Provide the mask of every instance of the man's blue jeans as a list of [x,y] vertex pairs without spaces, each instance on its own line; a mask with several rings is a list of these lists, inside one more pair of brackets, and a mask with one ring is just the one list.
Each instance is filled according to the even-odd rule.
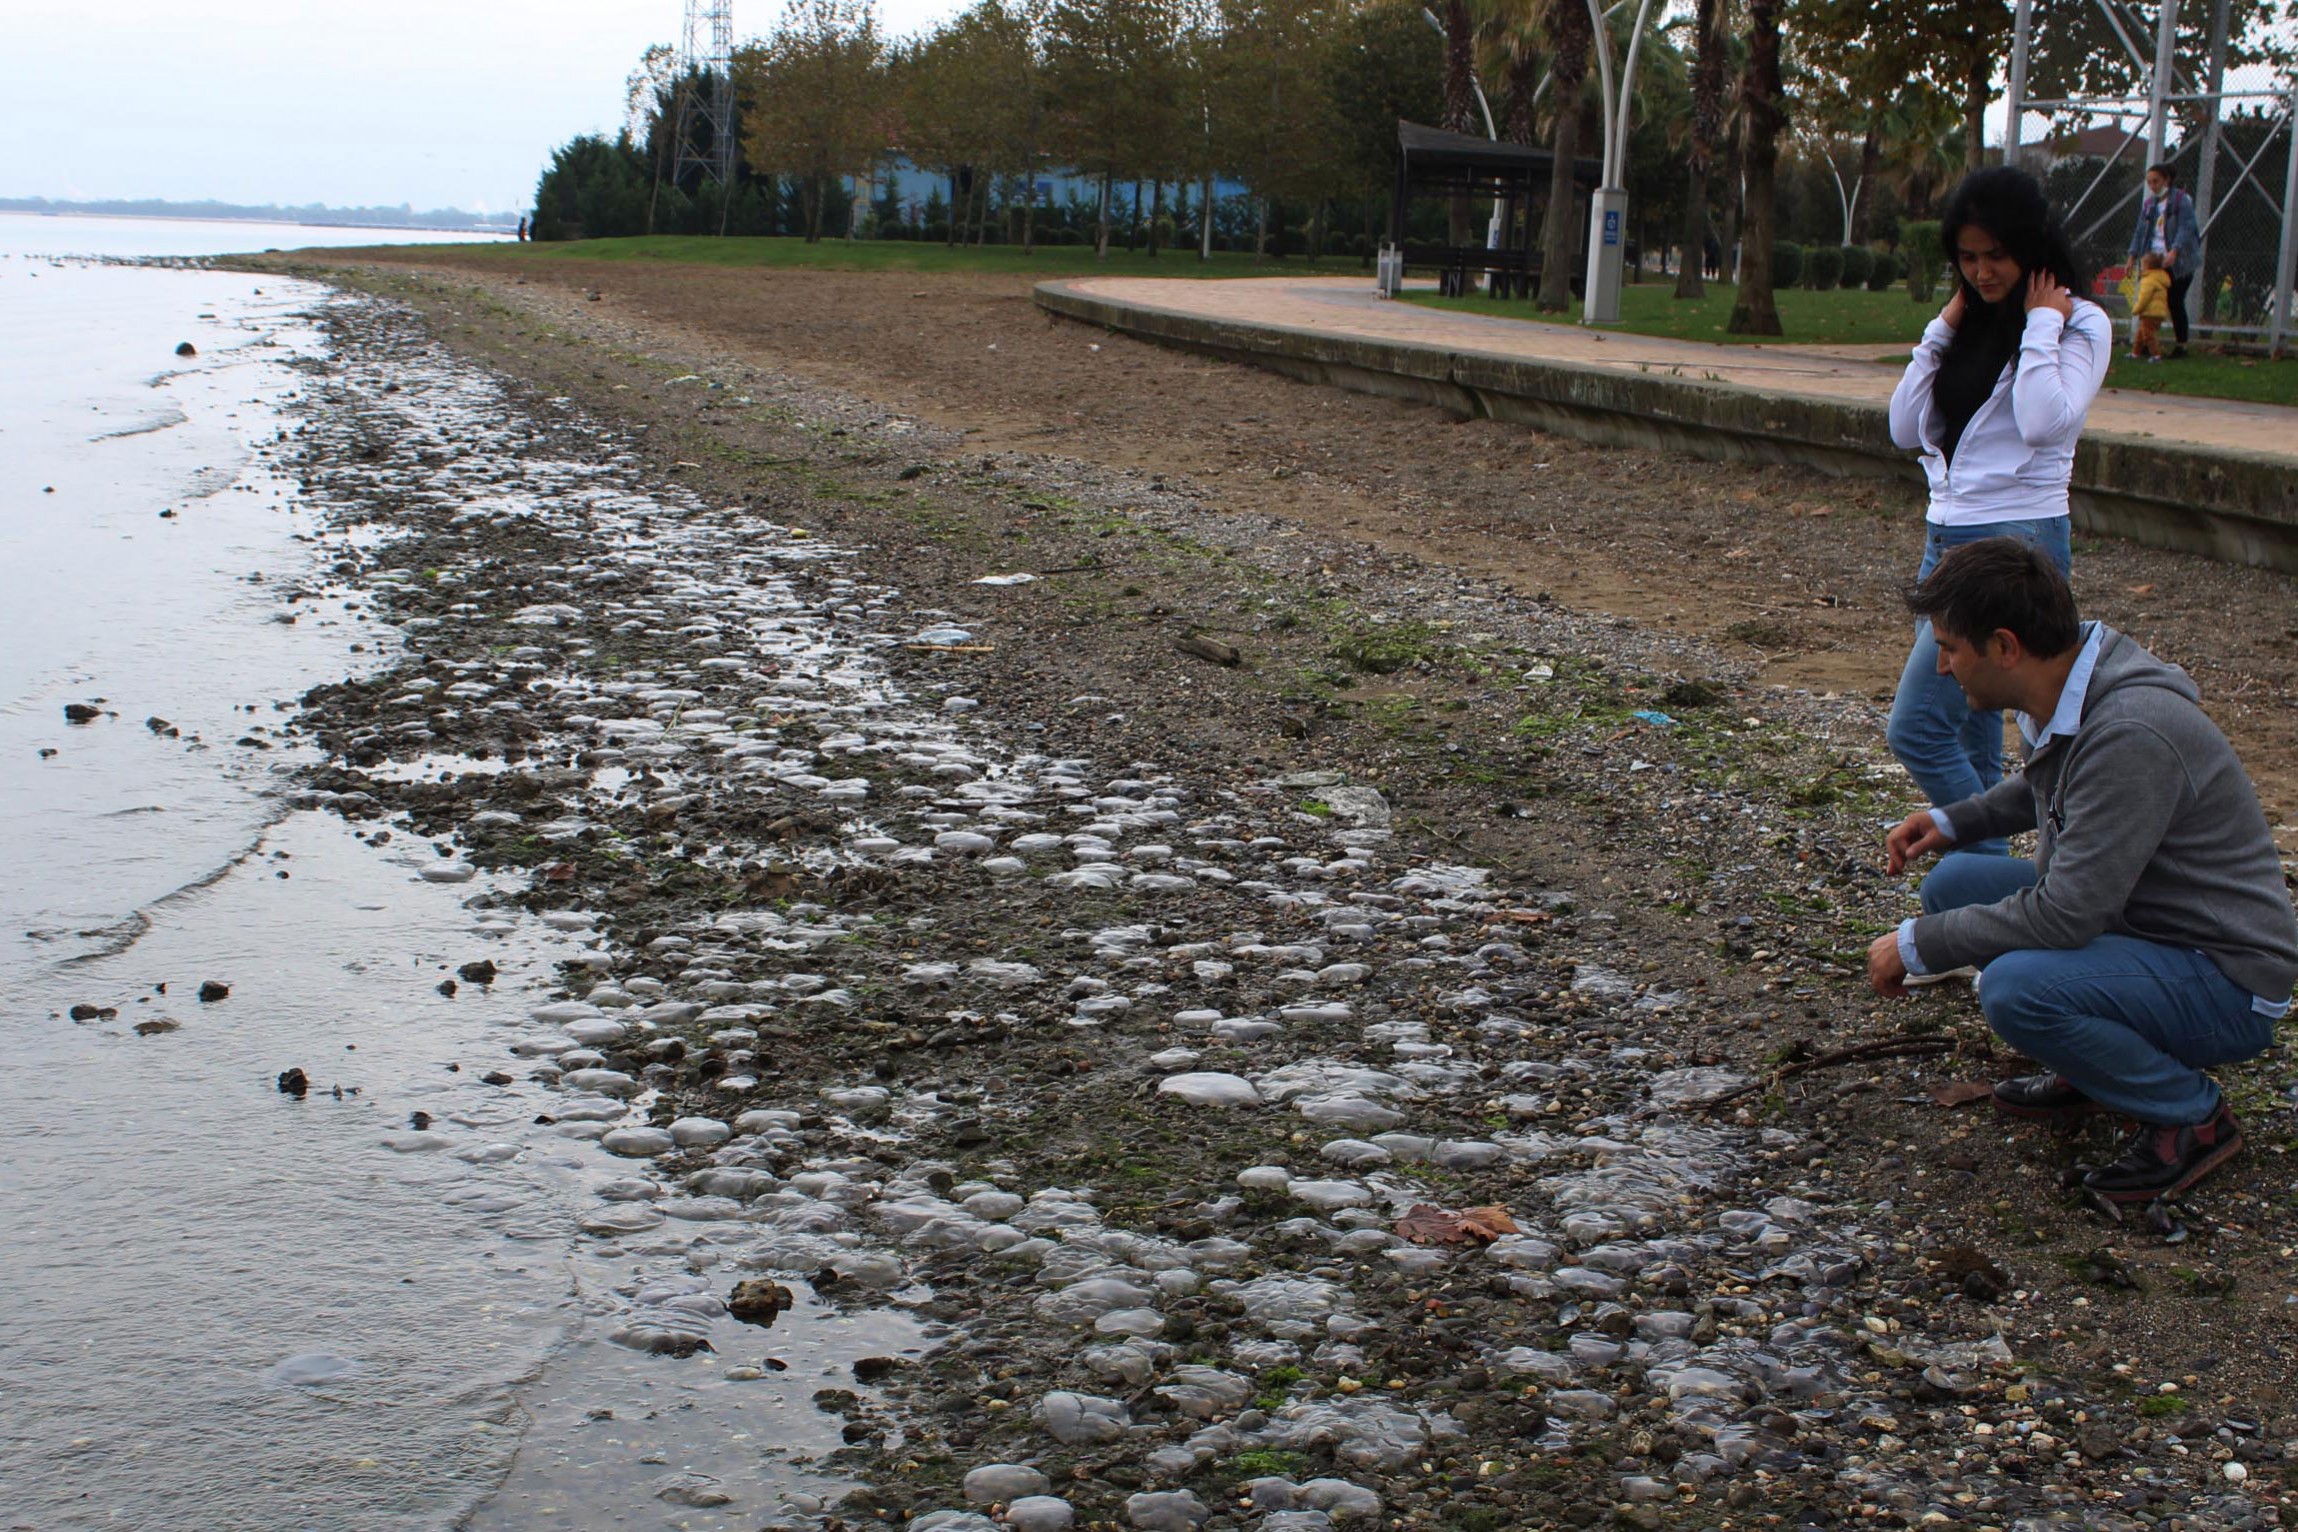
[[[1983,1012],[1996,1034],[2114,1112],[2157,1126],[2198,1124],[2209,1120],[2221,1104],[2219,1088],[2202,1070],[2256,1056],[2274,1042],[2275,1021],[2254,1009],[2253,998],[2200,952],[2109,933],[2073,950],[2032,949],[2009,952],[1985,966],[1978,990]],[[2000,901],[2036,883],[2036,868],[2026,859],[1956,852],[1944,857],[1921,886],[1925,913]]]
[[[1915,638],[1898,687],[1887,728],[1888,745],[1935,807],[1945,807],[1991,788],[2003,775],[2003,721],[2000,713],[1972,709],[1955,679],[1938,671],[1938,651],[1928,620],[1916,624]],[[1967,526],[1945,526],[1928,522],[1918,580],[1927,577],[1946,553],[1957,546],[1997,536],[2018,537],[2044,550],[2065,574],[2071,563],[2069,520],[2064,516]],[[1994,840],[1963,847],[1963,851],[1999,855],[2007,849],[2006,842]]]

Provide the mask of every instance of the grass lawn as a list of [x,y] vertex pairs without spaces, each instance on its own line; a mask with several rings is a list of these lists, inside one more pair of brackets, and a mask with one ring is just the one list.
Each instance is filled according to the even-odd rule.
[[[1940,304],[1913,304],[1903,286],[1882,292],[1781,290],[1776,295],[1784,334],[1779,337],[1748,337],[1723,332],[1734,299],[1731,287],[1710,283],[1705,300],[1677,302],[1671,282],[1644,282],[1623,289],[1621,330],[1642,335],[1729,344],[1911,345]],[[2258,358],[2223,355],[2198,347],[2180,359],[2157,364],[2133,363],[2122,354],[2128,343],[2127,322],[2116,321],[2117,352],[2106,382],[2107,387],[2298,407],[2298,358],[2274,363]],[[1578,306],[1568,315],[1541,315],[1531,302],[1480,297],[1442,298],[1428,291],[1409,291],[1404,297],[1430,306],[1513,318],[1578,323]],[[1904,351],[1890,360],[1904,362]]]
[[[1729,335],[1725,329],[1735,295],[1729,284],[1709,283],[1705,299],[1685,302],[1675,300],[1673,279],[1631,284],[1623,287],[1621,331],[1662,337],[1729,344],[1785,341],[1804,344],[1913,344],[1945,299],[1921,306],[1910,300],[1903,286],[1880,292],[1840,289],[1824,292],[1788,288],[1774,293],[1785,335],[1776,338]],[[1406,299],[1444,308],[1508,317],[1578,323],[1578,305],[1567,315],[1542,315],[1529,300],[1496,300],[1485,297],[1443,298],[1423,289],[1406,292]]]
[[455,249],[509,258],[675,262],[737,267],[926,273],[989,273],[1056,277],[1118,274],[1183,278],[1365,273],[1369,281],[1371,271],[1356,257],[1332,258],[1313,263],[1302,257],[1261,261],[1247,253],[1220,252],[1202,261],[1193,247],[1163,250],[1155,257],[1114,247],[1106,261],[1097,260],[1091,245],[1044,245],[1027,254],[1016,244],[954,249],[938,242],[824,239],[811,245],[796,237],[647,236],[548,243],[474,245]]
[[[2155,364],[2131,361],[2119,351],[2110,368],[2106,386],[2119,389],[2215,398],[2285,406],[2298,406],[2298,358],[2287,357],[2278,362],[2257,358],[2222,355],[2193,347],[2184,357]],[[2117,344],[2128,344],[2119,334]]]

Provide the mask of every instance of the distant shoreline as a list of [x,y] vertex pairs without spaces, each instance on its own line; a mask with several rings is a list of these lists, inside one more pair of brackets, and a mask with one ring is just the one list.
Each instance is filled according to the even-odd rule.
[[21,206],[0,198],[0,213],[31,217],[63,217],[132,220],[140,219],[185,222],[261,224],[276,227],[336,228],[393,232],[496,233],[509,237],[516,232],[516,221],[501,223],[440,223],[430,222],[374,223],[345,218],[265,217],[252,214],[193,211],[105,211],[69,205]]

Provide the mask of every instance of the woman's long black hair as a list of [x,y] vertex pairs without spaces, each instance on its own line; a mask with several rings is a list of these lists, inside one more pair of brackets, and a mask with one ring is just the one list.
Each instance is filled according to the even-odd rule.
[[[2089,275],[2076,258],[2062,224],[2036,179],[2015,167],[1998,166],[1967,175],[1948,199],[1941,222],[1942,245],[1964,297],[1965,317],[1949,347],[1956,352],[1976,347],[1998,354],[2007,364],[2025,324],[2025,276],[2038,271],[2047,273],[2078,297],[2089,296]],[[1999,304],[1988,304],[1962,275],[1956,244],[1961,230],[1974,226],[1994,237],[2019,266],[2023,278]]]

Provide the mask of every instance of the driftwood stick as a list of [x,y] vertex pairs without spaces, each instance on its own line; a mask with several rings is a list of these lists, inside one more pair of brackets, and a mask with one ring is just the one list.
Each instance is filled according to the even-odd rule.
[[1954,1038],[1941,1036],[1873,1040],[1784,1066],[1751,1083],[1693,1105],[1692,1110],[1710,1111],[1766,1090],[1785,1079],[1826,1068],[1886,1058],[1934,1055],[1953,1051],[1956,1045]]

